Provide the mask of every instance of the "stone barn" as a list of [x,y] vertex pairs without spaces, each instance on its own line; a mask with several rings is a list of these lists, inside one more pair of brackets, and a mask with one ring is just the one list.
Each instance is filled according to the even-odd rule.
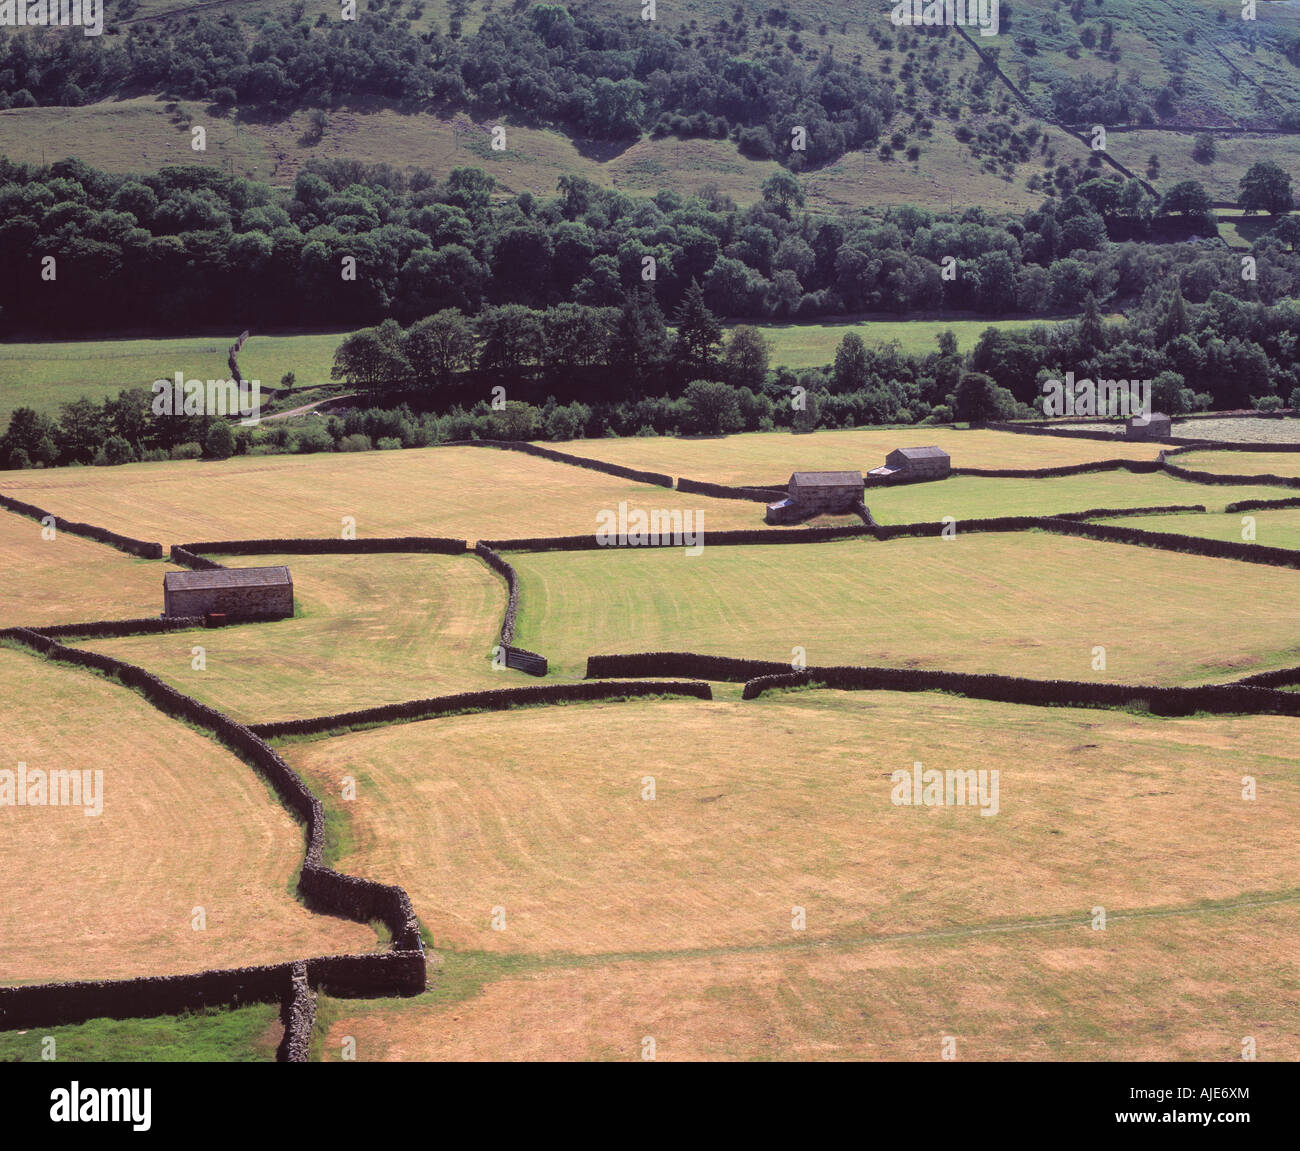
[[860,471],[826,471],[822,472],[795,472],[790,478],[787,497],[768,506],[765,518],[767,523],[784,523],[795,522],[823,514],[849,514],[863,501],[864,480]]
[[1139,417],[1132,417],[1125,424],[1125,439],[1139,441],[1162,440],[1169,439],[1172,434],[1172,421],[1169,415],[1161,413],[1152,413],[1145,422]]
[[171,572],[164,575],[164,617],[194,617],[212,614],[224,615],[228,620],[277,619],[292,616],[294,609],[293,584],[288,566],[261,567]]
[[867,476],[896,483],[943,479],[950,474],[951,464],[949,453],[936,446],[895,449],[887,455],[885,465],[870,471]]

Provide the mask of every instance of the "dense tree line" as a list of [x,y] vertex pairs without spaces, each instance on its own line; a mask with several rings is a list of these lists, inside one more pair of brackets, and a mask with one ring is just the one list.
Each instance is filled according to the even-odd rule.
[[[1135,182],[1094,176],[1018,218],[995,218],[978,207],[943,215],[906,205],[851,216],[808,213],[798,177],[781,171],[766,181],[760,201],[743,209],[721,194],[633,196],[566,174],[553,197],[500,197],[493,178],[476,168],[455,169],[444,179],[346,160],[310,161],[289,191],[200,167],[172,167],[144,176],[106,174],[74,159],[43,167],[0,161],[0,320],[8,333],[53,334],[121,330],[148,321],[161,332],[366,325],[392,317],[404,323],[452,306],[472,315],[492,305],[621,307],[631,291],[647,286],[665,313],[678,307],[692,281],[699,283],[710,310],[726,318],[806,319],[871,311],[972,310],[984,314],[1077,311],[1090,291],[1100,300],[1130,299],[1176,275],[1188,301],[1203,302],[1215,289],[1270,303],[1300,290],[1293,221],[1285,218],[1257,246],[1259,277],[1243,281],[1238,259],[1221,247],[1110,242],[1112,233],[1134,241],[1170,231],[1179,238],[1215,230],[1200,184],[1179,184],[1158,203]],[[1262,162],[1243,180],[1269,211],[1291,200],[1287,175]]]

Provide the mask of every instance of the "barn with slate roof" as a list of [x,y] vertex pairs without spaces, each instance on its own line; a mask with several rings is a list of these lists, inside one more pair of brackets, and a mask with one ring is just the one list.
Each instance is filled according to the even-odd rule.
[[294,609],[293,585],[289,567],[277,566],[170,572],[164,575],[164,617],[189,617],[223,615],[229,620],[272,619],[292,617]]
[[950,474],[951,464],[949,453],[936,446],[895,449],[887,455],[885,465],[870,471],[867,476],[894,482],[906,482],[946,478]]
[[1125,429],[1125,438],[1129,440],[1142,441],[1165,440],[1172,436],[1172,423],[1170,415],[1153,411],[1145,421],[1140,416],[1128,419]]
[[864,482],[860,471],[822,471],[818,472],[795,472],[790,478],[787,497],[781,501],[768,505],[765,518],[768,523],[786,523],[795,522],[823,514],[835,515],[852,513],[857,505],[862,503]]

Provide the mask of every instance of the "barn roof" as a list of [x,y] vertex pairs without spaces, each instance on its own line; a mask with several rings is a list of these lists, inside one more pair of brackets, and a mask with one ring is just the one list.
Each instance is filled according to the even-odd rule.
[[947,459],[950,455],[943,449],[936,446],[922,446],[924,447],[901,448],[895,450],[906,459]]
[[274,586],[292,583],[289,568],[283,565],[274,566],[192,571],[169,572],[164,574],[164,590],[169,591]]
[[1163,422],[1171,422],[1171,417],[1166,414],[1158,412],[1153,412],[1144,420],[1139,416],[1134,416],[1129,418],[1128,423],[1131,425],[1135,424],[1139,426],[1158,421]]
[[790,483],[803,487],[817,487],[862,486],[864,481],[860,471],[810,471],[810,472],[793,472]]

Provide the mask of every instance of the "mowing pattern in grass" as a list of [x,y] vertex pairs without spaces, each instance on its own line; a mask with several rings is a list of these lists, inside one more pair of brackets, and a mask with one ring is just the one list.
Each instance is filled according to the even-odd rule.
[[136,618],[157,615],[162,607],[162,574],[175,568],[171,565],[137,559],[112,548],[60,531],[53,540],[42,539],[42,526],[38,521],[0,510],[0,572],[4,572],[0,609],[0,627],[83,622],[92,619]]
[[[669,982],[695,958],[728,968],[745,958],[737,950],[758,949],[770,968],[814,943],[856,955],[862,945],[915,931],[965,933],[964,947],[995,926],[1069,920],[1086,940],[1088,912],[1234,904],[1295,895],[1290,826],[1300,806],[1290,720],[1156,719],[1111,712],[1036,709],[928,696],[921,708],[913,696],[803,693],[747,704],[667,701],[470,716],[349,735],[286,748],[299,769],[328,781],[359,767],[368,777],[349,813],[358,830],[353,866],[404,883],[433,934],[454,951],[449,966],[480,964],[489,1002],[511,992],[513,973],[611,989],[626,966]],[[889,773],[919,760],[927,767],[1000,770],[998,817],[982,818],[976,809],[893,806]],[[527,1007],[530,1029],[557,1034],[558,1042],[594,1043],[601,1031],[558,1038],[568,1028],[567,993]],[[385,1019],[393,1045],[416,1041],[416,1030],[448,1043],[449,1022],[432,1025],[417,1002]],[[1272,800],[1268,805],[1240,801],[1240,775],[1252,773]],[[1039,934],[1028,931],[1010,953],[1039,954]],[[1059,1025],[1058,1041],[1080,1041],[1077,1019]],[[793,907],[805,909],[806,933],[791,929]],[[490,928],[493,907],[505,907],[506,930]],[[643,799],[644,776],[655,776],[655,798]],[[453,979],[471,994],[471,972]]]
[[124,1020],[96,1019],[78,1025],[44,1028],[20,1033],[0,1031],[0,1062],[42,1062],[45,1040],[53,1038],[55,1058],[64,1062],[273,1062],[283,1029],[277,1005],[256,1004],[236,1009],[213,1009],[176,1016]]
[[[182,691],[244,722],[261,722],[330,713],[477,688],[505,687],[510,677],[492,670],[491,656],[505,599],[503,582],[475,557],[400,554],[365,556],[260,556],[227,563],[288,564],[293,572],[297,613],[293,620],[77,644],[147,668]],[[193,668],[192,646],[205,647],[205,669]]]
[[[433,535],[474,539],[595,533],[601,510],[616,510],[621,500],[644,509],[682,506],[671,492],[518,453],[468,446],[388,452],[237,458],[211,462],[134,464],[108,469],[65,469],[0,473],[0,490],[71,519],[98,523],[129,535],[134,529],[167,543],[194,540],[340,536],[344,517],[353,516],[358,537]],[[762,507],[742,502],[690,496],[689,508],[705,510],[705,529],[761,527]]]
[[[0,648],[0,744],[6,769],[102,771],[102,815],[88,816],[73,806],[2,806],[6,863],[0,886],[0,983],[179,973],[373,949],[376,935],[365,925],[313,914],[295,899],[291,887],[302,858],[302,830],[250,768],[212,740],[168,719],[134,693],[99,677]],[[206,930],[195,930],[191,922],[198,907],[206,913]]]
[[1300,1030],[1296,1025],[1294,954],[1300,931],[1300,915],[1293,904],[1123,921],[1112,911],[1106,931],[1091,931],[1082,909],[1072,926],[810,950],[737,951],[614,962],[531,964],[508,957],[447,954],[434,991],[411,1000],[325,1001],[333,1016],[321,1053],[338,1061],[345,1035],[353,1038],[358,1061],[472,1061],[641,1060],[643,1036],[654,1036],[656,1060],[865,1060],[933,1062],[941,1057],[940,1036],[957,1038],[957,1059],[986,1061],[1239,1061],[1242,1035],[1256,1036],[1259,1060],[1293,1062],[1300,1057]]
[[[1050,678],[1170,685],[1211,682],[1300,663],[1300,637],[1284,624],[1300,580],[1295,571],[1038,533],[960,535],[955,539],[858,540],[803,546],[706,547],[701,557],[647,550],[512,555],[522,586],[516,641],[548,656],[561,675],[582,675],[587,654],[673,650],[789,662],[801,647],[808,663],[917,667]],[[1107,671],[1092,670],[1095,646],[1106,647]]]

